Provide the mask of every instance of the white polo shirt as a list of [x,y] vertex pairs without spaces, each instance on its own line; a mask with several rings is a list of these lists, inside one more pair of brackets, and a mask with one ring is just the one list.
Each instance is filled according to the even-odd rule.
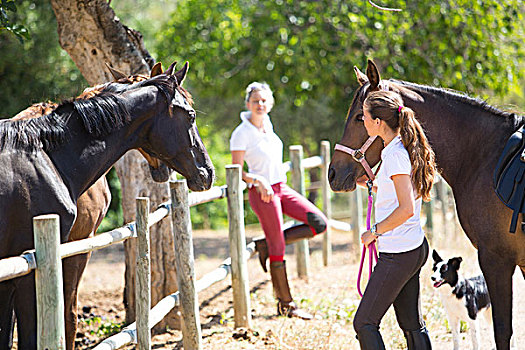
[[263,123],[265,132],[262,132],[249,121],[251,114],[248,110],[240,113],[242,122],[233,132],[230,139],[230,151],[245,151],[244,159],[248,166],[249,172],[256,175],[262,176],[268,180],[271,185],[281,182],[287,182],[287,177],[282,165],[283,155],[283,144],[279,137],[274,133],[272,124],[268,115],[264,116]]
[[[382,163],[376,178],[377,180],[377,194],[375,204],[375,217],[376,223],[380,222],[390,215],[399,205],[394,184],[391,177],[395,175],[405,174],[411,176],[412,168],[409,155],[402,142],[400,136],[397,136],[383,149],[381,155]],[[382,236],[378,238],[378,249],[380,252],[391,253],[407,252],[420,246],[424,239],[424,232],[421,226],[420,219],[420,215],[422,200],[420,196],[415,202],[414,215],[401,225],[390,231],[385,232]],[[417,195],[414,190],[415,198]]]

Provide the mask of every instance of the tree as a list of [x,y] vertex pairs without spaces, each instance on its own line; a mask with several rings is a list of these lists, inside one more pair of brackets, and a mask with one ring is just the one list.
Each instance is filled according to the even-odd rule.
[[[60,44],[69,54],[90,85],[113,80],[105,65],[107,63],[127,74],[148,74],[154,62],[143,44],[140,33],[123,25],[105,0],[84,1],[80,0],[52,0],[51,3],[57,19]],[[135,152],[128,152],[116,165],[122,189],[122,204],[125,223],[135,219],[135,197],[146,196],[150,197],[152,208],[170,198],[167,183],[162,184],[154,183],[142,158]],[[150,230],[151,237],[152,303],[154,304],[165,296],[176,291],[175,254],[170,220],[164,220]],[[135,283],[136,243],[128,239],[125,243],[126,259],[126,285],[124,295],[126,310],[126,322],[132,322],[135,318]],[[173,312],[157,325],[158,330],[167,327],[179,328],[179,318]]]
[[78,95],[87,84],[69,56],[59,47],[55,20],[51,5],[47,0],[17,1],[17,12],[11,14],[10,19],[16,23],[26,23],[27,29],[33,35],[21,43],[16,36],[6,31],[0,31],[0,103],[0,118],[10,118],[33,103],[49,100],[58,101]]
[[364,67],[368,58],[374,59],[385,76],[427,84],[448,87],[474,94],[485,95],[491,90],[503,96],[523,75],[525,6],[522,1],[487,1],[447,0],[436,2],[400,1],[385,3],[389,7],[403,8],[403,12],[385,12],[371,6],[366,2],[351,2],[340,0],[301,1],[283,0],[182,0],[170,20],[158,35],[158,51],[161,57],[179,58],[192,57],[191,81],[201,109],[208,113],[215,125],[231,131],[239,121],[235,115],[243,106],[242,89],[252,80],[265,80],[275,89],[276,103],[272,116],[279,134],[287,144],[300,143],[314,151],[320,139],[338,140],[342,132],[343,121],[353,93],[357,86],[353,71],[353,65]]

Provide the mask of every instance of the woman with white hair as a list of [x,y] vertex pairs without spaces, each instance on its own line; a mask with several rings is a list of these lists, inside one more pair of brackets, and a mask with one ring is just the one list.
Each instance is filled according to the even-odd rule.
[[[309,238],[326,231],[327,220],[324,214],[313,204],[304,197],[286,185],[287,177],[282,165],[283,153],[283,143],[273,130],[273,126],[268,115],[274,104],[273,94],[269,86],[265,83],[253,82],[247,87],[245,100],[247,111],[241,112],[241,124],[233,131],[230,141],[230,148],[232,155],[232,163],[243,165],[246,160],[249,172],[243,171],[242,178],[248,184],[250,205],[258,217],[266,238],[256,239],[256,247],[263,270],[267,272],[266,261],[269,257],[271,278],[277,300],[277,314],[306,319],[311,319],[312,315],[298,308],[293,301],[288,283],[284,258],[285,250],[285,245]],[[283,213],[295,219],[304,223],[290,228],[283,231]]]

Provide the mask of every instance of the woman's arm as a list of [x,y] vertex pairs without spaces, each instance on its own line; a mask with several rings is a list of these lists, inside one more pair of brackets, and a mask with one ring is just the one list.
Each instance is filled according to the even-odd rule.
[[[262,200],[267,203],[271,201],[274,193],[272,188],[268,181],[264,177],[253,174],[248,173],[242,170],[242,180],[249,184],[253,184],[256,188],[260,195]],[[245,151],[231,151],[232,155],[232,164],[239,164],[243,170],[244,163],[244,159]]]
[[[376,233],[379,234],[389,231],[401,225],[414,215],[415,205],[415,200],[412,183],[410,176],[405,174],[391,176],[394,184],[399,205],[389,216],[382,221],[376,224]],[[362,242],[367,246],[377,238],[368,229],[361,237]]]

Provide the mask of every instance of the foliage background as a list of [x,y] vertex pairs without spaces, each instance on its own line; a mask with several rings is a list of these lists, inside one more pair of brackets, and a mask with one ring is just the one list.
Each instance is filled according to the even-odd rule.
[[[325,139],[335,143],[341,135],[347,109],[357,85],[353,71],[354,64],[364,70],[367,58],[374,59],[384,78],[392,77],[424,84],[455,89],[486,99],[493,105],[508,106],[521,111],[525,110],[525,32],[525,5],[523,1],[444,0],[439,2],[429,1],[382,1],[384,6],[403,8],[402,12],[384,12],[371,7],[366,1],[348,2],[337,0],[181,0],[177,1],[113,0],[111,5],[124,24],[140,31],[151,54],[167,66],[173,61],[190,61],[190,72],[185,84],[195,97],[199,129],[217,169],[217,185],[225,184],[224,166],[230,162],[228,139],[232,131],[239,122],[239,113],[243,108],[243,88],[253,80],[266,81],[274,89],[276,104],[271,114],[275,129],[287,147],[293,144],[303,144],[306,157],[317,154],[319,142]],[[12,116],[32,103],[47,100],[60,100],[77,95],[87,84],[68,56],[59,46],[54,15],[47,0],[21,0],[16,2],[16,12],[8,12],[10,24],[24,25],[31,35],[22,41],[12,31],[0,30],[0,117],[5,118]],[[225,200],[191,209],[194,226],[216,228],[226,224]],[[109,176],[114,199],[110,212],[101,229],[106,230],[122,223],[118,179],[113,171]],[[253,214],[247,209],[247,222],[255,222]]]

